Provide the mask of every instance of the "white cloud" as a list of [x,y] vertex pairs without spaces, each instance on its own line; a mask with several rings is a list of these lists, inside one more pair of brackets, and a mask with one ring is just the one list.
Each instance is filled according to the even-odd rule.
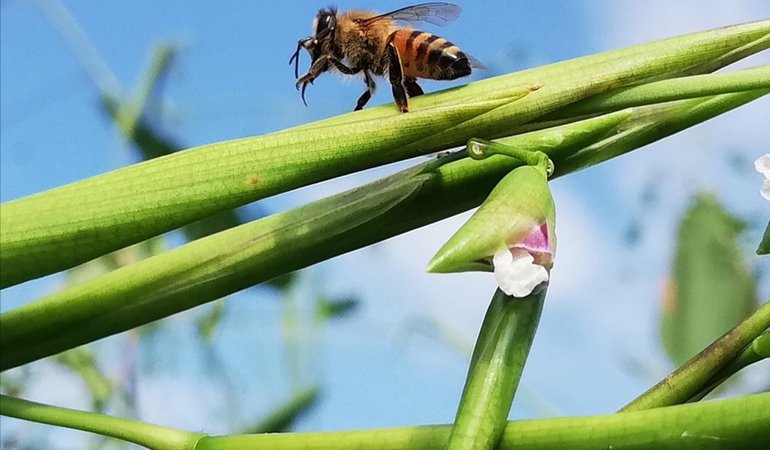
[[604,39],[607,48],[612,48],[640,43],[647,41],[734,24],[758,20],[770,14],[770,7],[766,0],[713,1],[687,0],[670,1],[665,0],[627,1],[599,0],[590,3],[587,12],[594,15],[593,25],[597,35]]

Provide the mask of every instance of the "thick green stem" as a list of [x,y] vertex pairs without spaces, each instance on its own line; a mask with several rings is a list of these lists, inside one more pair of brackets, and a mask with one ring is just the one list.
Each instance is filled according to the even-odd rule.
[[0,210],[0,264],[0,286],[5,287],[71,267],[99,256],[222,211],[295,188],[364,169],[461,145],[472,137],[491,138],[513,134],[518,127],[572,103],[615,88],[654,78],[668,78],[695,66],[705,65],[770,34],[770,21],[760,21],[645,44],[477,82],[458,88],[414,99],[410,114],[400,114],[391,104],[267,135],[218,143],[162,157],[4,204]]
[[720,369],[732,361],[756,338],[770,327],[770,301],[762,305],[751,315],[690,360],[650,389],[622,408],[621,411],[635,411],[679,404],[686,402],[708,386],[710,382]]
[[[668,450],[733,450],[762,448],[770,438],[770,392],[733,399],[684,405],[629,413],[577,418],[560,418],[509,422],[504,431],[498,450],[519,449],[546,450],[645,449]],[[446,444],[450,431],[450,426],[423,426],[419,427],[327,433],[255,435],[212,437],[203,438],[195,450],[400,450],[440,450]]]
[[477,340],[457,414],[446,448],[450,450],[470,450],[495,449],[507,425],[507,418],[539,321],[546,292],[546,288],[525,298],[512,298],[499,289],[495,293],[486,314]]
[[0,395],[0,415],[96,433],[134,443],[155,450],[193,450],[197,441],[205,435],[192,433],[133,420],[121,418],[90,412],[81,411],[41,404],[4,395]]
[[[182,247],[117,270],[94,280],[74,286],[0,315],[0,370],[4,370],[174,314],[292,271],[442,219],[479,205],[497,183],[518,164],[513,158],[494,156],[481,161],[441,159],[350,191],[197,240]],[[766,94],[766,91],[752,91],[634,109],[615,133],[583,148],[554,146],[548,138],[542,149],[556,164],[555,176],[560,176],[607,160],[669,135]],[[500,140],[508,145],[552,135],[552,129]]]
[[[731,450],[763,448],[770,438],[770,392],[732,399],[697,403],[619,414],[585,417],[515,421],[507,423],[498,449],[575,450],[613,449],[704,450],[718,449]],[[354,431],[297,434],[293,433],[211,436],[184,432],[139,422],[40,404],[2,395],[0,399],[0,414],[21,419],[61,426],[108,435],[154,449],[165,450],[436,450],[444,448],[449,437],[451,426],[445,425]]]
[[723,367],[704,384],[705,386],[700,392],[688,400],[690,402],[699,401],[724,382],[733,375],[737,373],[744,368],[755,363],[765,359],[770,358],[770,331],[766,331],[755,339],[734,359],[730,363]]
[[545,120],[556,117],[563,118],[614,111],[632,107],[685,99],[758,89],[770,89],[770,65],[764,65],[750,69],[737,72],[701,75],[663,80],[614,90],[610,92],[600,94],[561,109],[543,118]]

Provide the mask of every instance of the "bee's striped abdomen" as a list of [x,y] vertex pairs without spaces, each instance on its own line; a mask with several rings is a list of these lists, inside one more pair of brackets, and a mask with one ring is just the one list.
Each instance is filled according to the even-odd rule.
[[457,46],[445,39],[431,33],[407,29],[399,29],[390,36],[390,41],[394,43],[399,53],[404,76],[408,77],[441,80],[450,80],[471,74],[471,67],[468,58]]

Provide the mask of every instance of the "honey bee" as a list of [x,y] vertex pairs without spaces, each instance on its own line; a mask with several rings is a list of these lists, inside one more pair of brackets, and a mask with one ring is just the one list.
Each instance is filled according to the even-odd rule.
[[[437,25],[445,25],[455,20],[460,14],[462,8],[451,3],[435,2],[410,6],[379,15],[374,12],[354,10],[339,14],[334,6],[319,10],[313,22],[313,35],[298,41],[297,49],[288,62],[295,65],[296,88],[301,90],[301,97],[306,106],[305,95],[306,88],[321,74],[328,71],[335,71],[347,75],[362,74],[367,88],[357,101],[355,110],[361,110],[370,99],[376,87],[372,75],[387,76],[390,82],[395,103],[400,111],[409,112],[408,98],[422,95],[423,91],[417,83],[417,78],[440,80],[453,80],[471,74],[473,68],[484,68],[479,62],[447,40],[431,33],[396,25],[403,22],[424,22]],[[299,78],[299,53],[303,47],[311,55],[311,67],[305,75]]]

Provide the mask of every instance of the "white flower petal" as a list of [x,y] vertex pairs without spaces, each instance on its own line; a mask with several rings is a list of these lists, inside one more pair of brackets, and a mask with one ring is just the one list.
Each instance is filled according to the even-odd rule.
[[495,276],[501,289],[508,295],[516,297],[524,297],[530,294],[539,285],[544,282],[548,281],[549,277],[548,271],[542,266],[534,263],[534,258],[526,249],[516,248],[510,249],[504,248],[494,255],[493,262]]
[[770,179],[765,179],[764,182],[760,192],[763,198],[764,198],[769,201],[770,201]]
[[766,179],[770,179],[770,154],[766,154],[755,160],[754,165],[756,170],[763,175]]

